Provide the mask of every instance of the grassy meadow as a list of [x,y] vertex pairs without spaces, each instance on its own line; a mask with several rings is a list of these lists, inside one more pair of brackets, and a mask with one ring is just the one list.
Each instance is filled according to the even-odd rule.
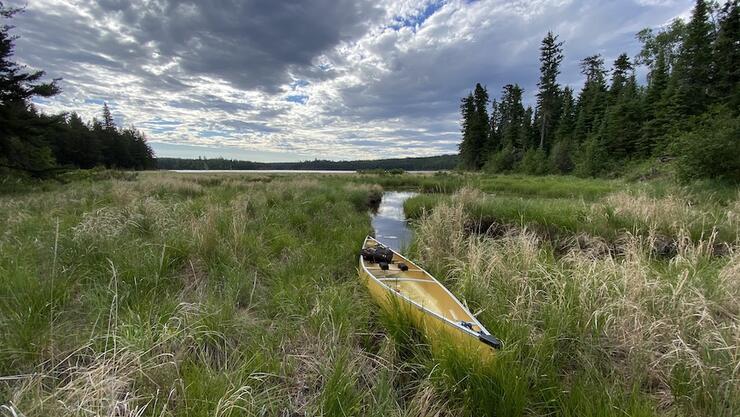
[[[683,187],[656,181],[644,183],[559,177],[485,176],[475,174],[395,175],[300,175],[123,173],[102,172],[35,184],[0,183],[0,416],[482,416],[736,416],[740,411],[740,195],[737,188],[706,183]],[[402,315],[378,311],[357,276],[356,260],[363,237],[371,231],[369,211],[384,189],[410,189],[422,192],[404,205],[417,235],[409,253],[448,286],[505,345],[491,365],[455,353],[454,347],[433,352]]]

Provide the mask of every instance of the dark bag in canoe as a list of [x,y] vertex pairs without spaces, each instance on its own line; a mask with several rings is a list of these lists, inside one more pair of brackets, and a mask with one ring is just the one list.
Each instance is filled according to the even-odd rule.
[[390,249],[383,247],[377,246],[379,247],[374,247],[366,248],[362,249],[361,254],[364,260],[374,263],[384,262],[389,264],[392,263],[393,257],[393,253]]

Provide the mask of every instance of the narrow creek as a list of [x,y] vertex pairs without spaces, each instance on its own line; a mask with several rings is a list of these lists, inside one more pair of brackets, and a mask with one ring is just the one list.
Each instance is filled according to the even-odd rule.
[[375,238],[392,249],[401,252],[409,245],[413,237],[413,233],[405,217],[403,207],[405,200],[419,194],[415,192],[388,191],[383,193],[382,199],[377,212],[373,215],[372,222],[372,226],[375,232]]

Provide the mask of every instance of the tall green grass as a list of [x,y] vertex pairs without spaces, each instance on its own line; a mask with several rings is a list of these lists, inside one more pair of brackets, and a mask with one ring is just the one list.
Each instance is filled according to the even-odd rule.
[[[737,362],[737,262],[734,245],[724,256],[714,256],[715,245],[684,236],[670,261],[651,256],[649,236],[623,241],[621,258],[585,251],[562,254],[523,228],[552,227],[564,234],[580,233],[583,223],[614,230],[629,230],[633,223],[596,223],[608,205],[617,218],[654,219],[699,219],[731,221],[736,202],[727,198],[685,208],[673,188],[663,193],[635,187],[619,193],[620,182],[567,185],[571,179],[546,179],[547,187],[536,187],[537,180],[449,173],[436,175],[350,176],[121,174],[103,171],[52,182],[27,182],[18,190],[0,196],[0,415],[235,416],[270,415],[387,416],[480,415],[733,415],[736,411],[737,376],[730,364]],[[378,310],[357,277],[357,252],[364,236],[371,232],[369,213],[382,188],[410,188],[427,192],[407,202],[406,210],[417,219],[416,256],[470,306],[505,345],[494,363],[487,366],[449,346],[435,351],[404,315]],[[483,219],[489,212],[519,226],[520,235],[470,241],[469,219]]]

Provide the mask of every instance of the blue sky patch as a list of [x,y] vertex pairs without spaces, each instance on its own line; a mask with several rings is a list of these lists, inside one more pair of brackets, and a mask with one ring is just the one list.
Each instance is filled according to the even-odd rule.
[[309,97],[306,95],[290,95],[286,97],[287,101],[295,103],[304,104],[307,102]]
[[437,0],[429,3],[417,14],[412,16],[398,17],[394,18],[394,22],[389,26],[395,30],[397,30],[403,27],[414,27],[422,25],[427,19],[435,13],[445,4],[445,0]]
[[309,85],[310,84],[307,80],[299,79],[297,80],[295,80],[289,84],[291,88],[295,90],[296,88],[300,87],[304,87]]

